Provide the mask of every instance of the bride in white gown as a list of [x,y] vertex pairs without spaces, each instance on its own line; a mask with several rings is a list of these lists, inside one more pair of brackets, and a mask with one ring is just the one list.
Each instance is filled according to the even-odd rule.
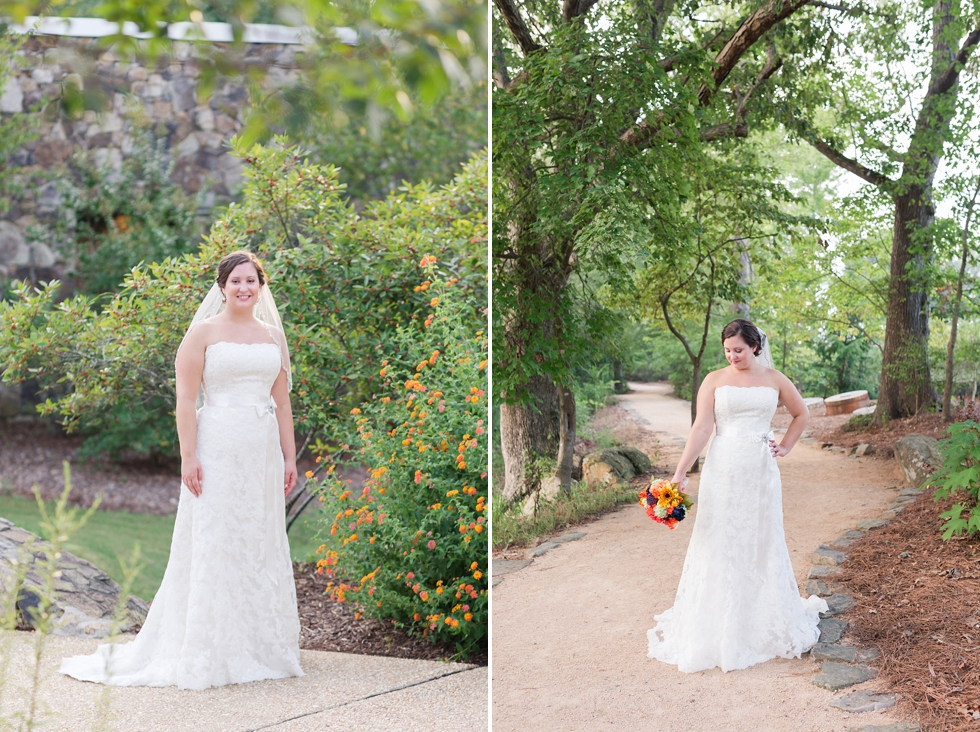
[[[729,366],[707,375],[698,392],[696,418],[672,480],[680,484],[709,439],[713,426],[717,431],[706,456],[700,484],[694,525],[674,605],[656,618],[657,627],[648,631],[649,657],[678,666],[678,670],[689,673],[719,667],[724,671],[743,669],[776,657],[797,658],[817,643],[819,613],[828,609],[825,601],[817,596],[801,599],[784,537],[780,477],[775,458],[787,455],[801,436],[809,413],[798,391],[786,376],[759,361],[766,338],[750,321],[739,319],[727,324],[721,335]],[[780,400],[794,419],[778,445],[769,426]]]
[[[84,680],[122,686],[175,686],[192,689],[303,675],[299,660],[299,624],[295,590],[284,519],[284,498],[296,484],[295,446],[289,396],[289,363],[285,340],[260,261],[250,252],[232,252],[219,263],[217,280],[190,327],[177,354],[177,426],[182,458],[182,483],[168,567],[141,631],[130,644],[101,644],[93,655],[64,658],[59,672]],[[200,393],[204,398],[200,411],[194,409]]]

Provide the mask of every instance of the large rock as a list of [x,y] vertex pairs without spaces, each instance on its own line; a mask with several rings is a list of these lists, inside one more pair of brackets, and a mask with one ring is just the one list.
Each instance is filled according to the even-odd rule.
[[640,450],[634,447],[628,446],[621,446],[614,449],[629,460],[632,464],[637,475],[639,475],[650,471],[652,466],[651,462],[648,456]]
[[[120,586],[101,570],[85,560],[63,551],[58,562],[59,575],[55,580],[56,600],[49,610],[57,617],[55,635],[104,638],[110,634],[113,615],[118,601]],[[6,592],[13,573],[12,561],[20,561],[26,558],[32,563],[18,602],[26,620],[30,621],[28,608],[37,603],[37,589],[41,584],[41,578],[34,565],[51,546],[29,531],[17,527],[9,521],[0,517],[0,593]],[[133,625],[142,625],[148,612],[148,605],[138,598],[130,596],[126,605],[127,612],[121,629],[125,632]]]
[[910,434],[895,442],[894,447],[895,454],[906,483],[910,486],[921,486],[941,466],[942,460],[935,446],[937,442],[935,438],[918,434]]
[[0,265],[8,264],[25,265],[29,263],[29,249],[26,244],[24,236],[18,227],[7,221],[0,220]]
[[24,94],[18,82],[16,76],[8,79],[0,94],[0,112],[7,113],[19,113],[23,112],[23,106]]
[[[631,480],[639,473],[633,459],[640,460],[634,455],[634,451],[644,458],[647,457],[634,448],[617,447],[596,451],[585,456],[582,466],[582,472],[583,480],[591,484],[607,485],[612,483],[627,482]],[[649,459],[646,459],[647,469],[649,471]]]

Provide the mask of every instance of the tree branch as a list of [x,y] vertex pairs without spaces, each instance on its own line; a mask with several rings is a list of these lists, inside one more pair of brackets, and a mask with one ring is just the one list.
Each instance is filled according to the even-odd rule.
[[944,94],[956,84],[960,71],[968,59],[974,48],[980,41],[980,26],[978,26],[966,38],[950,65],[934,79],[927,92],[927,97]]
[[563,0],[563,17],[567,23],[578,17],[585,15],[598,0]]
[[493,48],[492,52],[493,72],[493,79],[498,88],[507,90],[511,83],[511,79],[507,65],[506,56],[500,34],[495,26],[493,33]]
[[712,73],[713,89],[704,84],[699,91],[698,96],[702,105],[706,105],[714,93],[729,75],[743,56],[764,34],[780,21],[788,17],[812,0],[770,0],[765,5],[754,12],[742,23],[715,58],[716,66]]
[[766,63],[758,75],[754,83],[739,102],[736,112],[736,116],[744,123],[747,115],[747,104],[752,95],[759,86],[764,83],[770,78],[782,67],[783,63],[781,58],[777,57],[774,45],[770,43],[767,49],[767,59]]
[[516,4],[513,0],[494,0],[495,4],[510,32],[525,56],[543,47],[533,39]]
[[858,162],[845,156],[824,141],[816,137],[804,136],[807,141],[818,151],[838,166],[854,174],[868,182],[880,188],[886,188],[892,181],[886,176],[870,169]]
[[707,128],[699,133],[700,139],[705,142],[709,142],[736,137],[744,138],[748,137],[748,126],[742,122],[737,124],[733,123],[725,123]]

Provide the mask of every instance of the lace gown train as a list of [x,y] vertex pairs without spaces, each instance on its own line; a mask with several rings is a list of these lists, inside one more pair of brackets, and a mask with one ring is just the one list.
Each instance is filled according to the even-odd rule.
[[101,644],[95,654],[64,659],[59,671],[78,679],[122,686],[170,686],[192,689],[304,675],[299,662],[299,624],[294,583],[284,520],[283,461],[271,388],[281,368],[279,347],[274,344],[244,344],[221,342],[207,347],[203,377],[206,403],[198,412],[197,453],[203,470],[202,496],[195,497],[182,483],[169,561],[162,581],[141,631],[130,644]]
[[724,671],[741,669],[778,657],[799,657],[818,641],[818,613],[827,609],[826,601],[816,596],[801,599],[784,537],[780,474],[768,445],[771,420],[777,406],[778,391],[771,387],[737,387],[725,385],[716,389],[714,396],[716,432],[703,466],[694,526],[673,608],[655,617],[658,626],[648,631],[649,656],[673,665],[688,673],[719,667]]

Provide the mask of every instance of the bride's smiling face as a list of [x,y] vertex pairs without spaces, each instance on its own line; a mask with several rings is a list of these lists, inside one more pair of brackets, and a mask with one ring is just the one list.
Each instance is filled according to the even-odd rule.
[[739,336],[734,336],[725,340],[723,343],[726,358],[730,364],[738,370],[742,370],[750,368],[755,363],[756,357],[751,347]]
[[226,307],[252,308],[256,304],[261,286],[256,268],[251,262],[245,262],[235,267],[229,275],[223,290],[226,297]]

